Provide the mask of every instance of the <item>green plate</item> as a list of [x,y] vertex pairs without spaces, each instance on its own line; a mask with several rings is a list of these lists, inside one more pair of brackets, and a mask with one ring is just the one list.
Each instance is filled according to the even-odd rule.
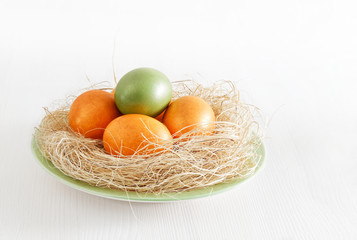
[[263,164],[265,160],[265,149],[262,141],[257,152],[261,157],[255,172],[247,178],[232,180],[224,183],[220,183],[209,187],[187,191],[179,193],[151,194],[153,193],[138,193],[127,191],[128,192],[97,187],[65,175],[52,164],[52,162],[45,158],[38,149],[35,138],[32,139],[32,149],[38,163],[51,175],[61,182],[71,187],[93,195],[96,195],[101,197],[125,201],[142,202],[165,202],[185,200],[193,199],[211,196],[229,190],[246,181],[256,175],[258,171],[262,169]]

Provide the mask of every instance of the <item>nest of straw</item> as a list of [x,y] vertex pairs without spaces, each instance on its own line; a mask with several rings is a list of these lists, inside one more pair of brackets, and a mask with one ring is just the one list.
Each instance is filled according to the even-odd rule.
[[[182,141],[185,136],[173,140],[173,149],[155,155],[111,156],[105,152],[102,141],[82,137],[72,131],[68,122],[68,116],[70,105],[74,98],[67,98],[65,104],[52,111],[45,109],[46,114],[34,135],[39,149],[44,156],[53,163],[55,167],[66,175],[99,187],[138,192],[155,193],[180,192],[200,188],[208,187],[223,182],[238,178],[245,178],[254,173],[261,156],[257,152],[260,143],[259,138],[259,125],[255,119],[257,110],[254,106],[244,103],[240,100],[239,93],[232,82],[226,81],[218,82],[211,86],[205,87],[193,81],[179,81],[173,83],[173,100],[182,96],[191,95],[201,97],[210,104],[216,115],[216,126],[214,134],[209,136],[194,136]],[[186,134],[192,136],[190,132]]]

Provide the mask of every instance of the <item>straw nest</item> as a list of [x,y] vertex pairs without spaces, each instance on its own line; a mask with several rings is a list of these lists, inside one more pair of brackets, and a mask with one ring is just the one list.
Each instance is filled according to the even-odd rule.
[[[255,119],[257,110],[254,106],[244,103],[240,100],[239,93],[232,82],[226,81],[220,81],[209,87],[205,87],[193,81],[179,81],[173,83],[173,100],[182,96],[191,95],[199,96],[208,102],[215,112],[216,118],[216,126],[214,134],[210,136],[196,136],[187,138],[190,132],[180,138],[173,140],[173,149],[154,155],[112,156],[105,152],[102,141],[82,137],[72,131],[68,122],[68,116],[70,105],[74,97],[65,99],[65,104],[52,111],[45,108],[46,114],[36,131],[35,138],[39,149],[43,155],[53,163],[55,167],[66,175],[99,187],[138,192],[157,193],[180,192],[209,186],[236,178],[245,178],[254,173],[261,156],[257,152],[260,143],[259,138],[259,125]],[[181,140],[186,137],[185,141]]]

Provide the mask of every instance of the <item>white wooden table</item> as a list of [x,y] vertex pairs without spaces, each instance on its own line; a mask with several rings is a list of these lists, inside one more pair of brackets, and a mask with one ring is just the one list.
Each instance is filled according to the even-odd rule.
[[[35,0],[31,1],[0,1],[0,8],[0,200],[0,239],[357,239],[357,48],[356,1],[317,0],[289,1],[170,1],[47,1]],[[34,128],[45,114],[42,108],[78,89],[89,85],[86,74],[92,83],[103,81],[113,83],[112,60],[114,39],[116,38],[115,69],[119,77],[135,67],[150,66],[165,72],[172,80],[184,79],[188,73],[207,83],[222,79],[236,80],[242,95],[247,101],[260,107],[269,124],[266,133],[267,163],[265,169],[252,181],[224,194],[197,200],[163,204],[131,203],[104,199],[74,190],[56,181],[39,167],[31,153],[30,142]]]

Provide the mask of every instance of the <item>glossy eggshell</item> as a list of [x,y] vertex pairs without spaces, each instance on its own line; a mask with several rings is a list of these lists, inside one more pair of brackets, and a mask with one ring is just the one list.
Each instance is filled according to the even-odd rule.
[[142,114],[154,117],[158,116],[168,105],[171,99],[172,93],[172,88],[171,83],[165,75],[159,71],[151,68],[139,68],[131,71],[124,75],[119,81],[115,90],[115,101],[117,106],[121,113],[126,114]]
[[[158,120],[161,122],[162,122],[162,121],[167,108],[165,108],[164,111],[162,111],[159,115],[154,118]],[[171,100],[168,106],[167,107],[171,104],[172,100]]]
[[[161,152],[172,147],[172,138],[171,134],[164,124],[157,120],[146,115],[138,114],[127,114],[113,120],[106,128],[103,137],[103,144],[105,149],[109,154],[116,155],[131,155],[135,154],[139,155],[146,154],[151,154]],[[149,144],[150,142],[154,144]]]
[[78,96],[72,104],[69,113],[69,124],[73,131],[79,133],[85,137],[90,138],[98,139],[102,139],[103,134],[106,127],[110,122],[121,115],[115,104],[113,95],[107,92],[100,90],[90,90]]
[[166,110],[162,121],[169,130],[175,139],[176,138],[180,137],[184,134],[189,132],[193,130],[200,130],[190,135],[190,136],[201,135],[210,135],[213,133],[215,126],[215,115],[213,110],[209,104],[201,98],[194,96],[184,96],[172,102]]

